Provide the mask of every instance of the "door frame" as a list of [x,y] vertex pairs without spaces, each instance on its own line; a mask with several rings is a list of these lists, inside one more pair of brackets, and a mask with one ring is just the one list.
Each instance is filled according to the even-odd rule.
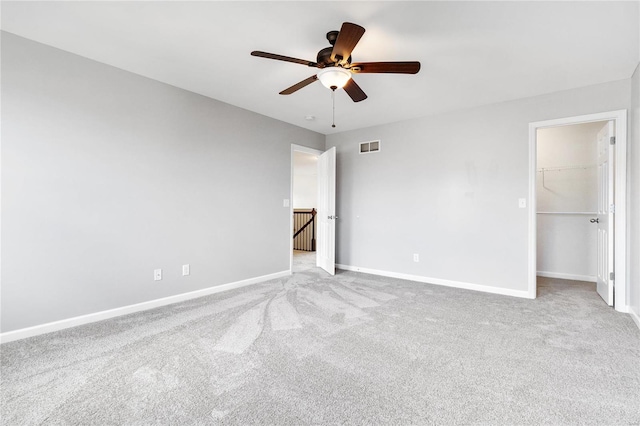
[[[320,156],[324,151],[319,150],[296,144],[291,144],[290,176],[289,215],[290,220],[289,231],[289,239],[290,245],[289,252],[290,262],[289,273],[292,274],[293,268],[293,209],[294,211],[293,202],[293,193],[294,171],[294,155],[295,151]],[[318,234],[315,238],[319,238]],[[316,253],[316,261],[317,259],[317,251]]]
[[614,201],[615,205],[614,224],[615,229],[614,234],[615,241],[614,248],[615,257],[614,262],[615,280],[614,309],[621,312],[628,312],[628,305],[626,300],[627,288],[627,225],[626,221],[627,213],[627,109],[620,110],[534,122],[529,123],[529,187],[528,196],[529,200],[528,215],[528,298],[536,299],[537,293],[537,282],[536,278],[537,266],[537,258],[536,254],[537,244],[536,188],[537,154],[537,130],[541,129],[601,121],[615,121],[615,192]]

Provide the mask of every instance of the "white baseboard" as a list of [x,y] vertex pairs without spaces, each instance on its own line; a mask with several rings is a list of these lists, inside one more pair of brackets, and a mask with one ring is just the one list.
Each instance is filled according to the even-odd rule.
[[553,272],[545,271],[537,271],[537,276],[551,278],[563,279],[580,281],[593,282],[597,282],[597,277],[595,276],[586,275],[570,274]]
[[190,292],[121,307],[84,315],[12,331],[0,333],[0,344],[74,327],[120,316],[156,308],[225,291],[259,283],[274,279],[280,278],[291,274],[290,270],[279,272],[216,286]]
[[628,312],[639,329],[640,327],[640,313],[635,310],[631,307],[629,307]]
[[484,292],[523,298],[532,298],[529,294],[528,290],[517,290],[488,286],[479,284],[462,282],[414,275],[358,267],[347,265],[336,264],[336,268],[345,270],[358,272],[413,281],[444,286]]

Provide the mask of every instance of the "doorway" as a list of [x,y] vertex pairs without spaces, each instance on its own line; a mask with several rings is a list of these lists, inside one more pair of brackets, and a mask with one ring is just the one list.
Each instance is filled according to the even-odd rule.
[[602,255],[603,246],[599,244],[600,226],[605,224],[605,217],[601,222],[599,216],[599,185],[602,181],[598,167],[599,153],[599,139],[606,137],[601,135],[603,130],[610,124],[606,121],[593,122],[537,129],[536,137],[537,147],[536,203],[537,235],[537,286],[564,288],[568,285],[581,285],[596,292],[596,283],[601,279],[601,291],[608,304],[612,304],[602,276],[598,254]]
[[315,267],[316,263],[316,241],[318,233],[317,224],[318,192],[318,154],[295,150],[293,154],[292,195],[293,232],[292,271],[297,272]]
[[[626,192],[626,110],[531,123],[529,127],[530,157],[529,180],[529,297],[537,297],[537,276],[597,282],[598,292],[607,303],[619,311],[626,312]],[[558,137],[575,140],[558,145]],[[576,140],[583,137],[581,150]],[[593,137],[597,140],[583,140]]]
[[[291,177],[290,200],[294,199],[295,166],[297,153],[308,154],[316,158],[317,176],[316,198],[317,212],[316,216],[317,232],[315,236],[315,264],[331,275],[335,275],[335,223],[338,218],[336,214],[336,148],[332,147],[325,152],[299,145],[291,144]],[[293,271],[293,247],[294,225],[293,221],[295,201],[289,204],[291,221],[290,248],[290,271]],[[308,195],[297,198],[308,199]],[[314,202],[311,200],[304,203]]]

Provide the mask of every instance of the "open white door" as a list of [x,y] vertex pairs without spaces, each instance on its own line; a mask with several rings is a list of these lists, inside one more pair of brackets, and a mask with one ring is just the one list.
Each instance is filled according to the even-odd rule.
[[317,266],[327,271],[330,275],[335,275],[335,218],[335,199],[336,177],[336,148],[334,147],[319,156],[318,163],[318,215],[317,262]]
[[608,121],[598,134],[598,213],[596,221],[598,226],[597,241],[597,292],[609,306],[613,306],[614,300],[614,187],[614,149],[615,145],[611,144],[611,139],[614,135],[613,121]]

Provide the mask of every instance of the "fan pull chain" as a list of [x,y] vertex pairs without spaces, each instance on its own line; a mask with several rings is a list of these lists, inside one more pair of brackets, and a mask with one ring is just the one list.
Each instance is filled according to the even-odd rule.
[[331,88],[332,90],[332,101],[333,109],[332,124],[332,128],[335,128],[335,90],[336,90],[335,86]]

